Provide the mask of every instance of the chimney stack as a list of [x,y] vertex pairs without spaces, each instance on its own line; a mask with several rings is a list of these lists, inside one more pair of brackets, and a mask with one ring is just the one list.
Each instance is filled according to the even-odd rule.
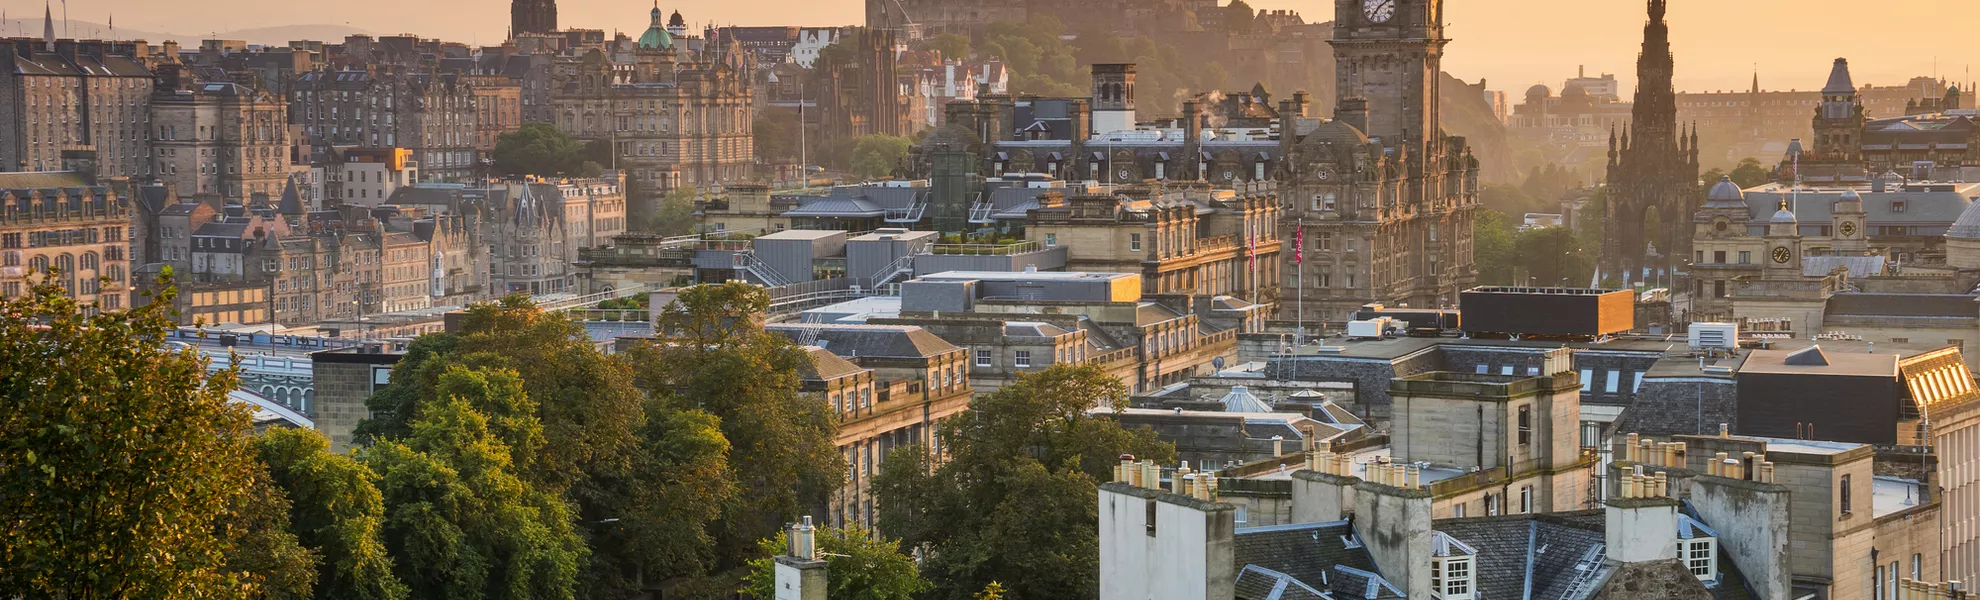
[[1635,563],[1677,558],[1678,502],[1668,497],[1667,478],[1661,473],[1651,476],[1643,476],[1639,467],[1624,479],[1620,495],[1606,502],[1605,542],[1609,558],[1622,563]]
[[779,600],[827,600],[827,563],[819,557],[815,544],[815,531],[811,517],[807,515],[787,530],[787,553],[774,559],[775,580],[781,582],[774,596]]

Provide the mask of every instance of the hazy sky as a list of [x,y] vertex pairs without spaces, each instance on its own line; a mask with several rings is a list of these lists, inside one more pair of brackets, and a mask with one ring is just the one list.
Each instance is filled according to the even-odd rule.
[[[1834,57],[1850,57],[1858,83],[1899,84],[1912,75],[1937,73],[1959,80],[1980,55],[1967,34],[1980,24],[1980,0],[1890,0],[1874,4],[1844,0],[1670,0],[1680,90],[1746,88],[1757,65],[1764,88],[1819,88]],[[1446,9],[1451,37],[1445,70],[1470,81],[1488,77],[1493,87],[1517,96],[1535,82],[1556,87],[1582,63],[1592,73],[1611,72],[1633,81],[1634,59],[1640,43],[1645,4],[1640,0],[1448,0]],[[300,24],[344,24],[378,33],[407,32],[465,42],[489,43],[502,38],[508,21],[507,0],[69,0],[73,19],[101,22],[114,12],[119,28],[180,32],[199,32]],[[864,0],[661,0],[664,10],[681,10],[691,23],[832,25],[858,23]],[[650,0],[559,0],[561,24],[637,33],[645,28]],[[1255,8],[1298,10],[1311,21],[1330,18],[1332,4],[1310,0],[1248,0]],[[0,0],[9,17],[40,17],[43,0]]]

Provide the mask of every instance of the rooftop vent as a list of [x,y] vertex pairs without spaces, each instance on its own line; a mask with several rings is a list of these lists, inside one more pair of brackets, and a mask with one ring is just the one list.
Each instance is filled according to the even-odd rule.
[[1829,362],[1819,346],[1812,346],[1793,352],[1784,359],[1784,364],[1795,366],[1829,366]]

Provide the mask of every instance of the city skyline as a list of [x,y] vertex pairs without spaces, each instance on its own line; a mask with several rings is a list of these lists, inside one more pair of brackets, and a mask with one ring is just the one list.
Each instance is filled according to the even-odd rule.
[[[1956,36],[1914,36],[1915,19],[1852,19],[1836,11],[1810,10],[1811,3],[1767,0],[1725,4],[1689,0],[1671,4],[1672,42],[1679,66],[1675,84],[1680,91],[1746,90],[1757,71],[1763,89],[1811,89],[1822,85],[1831,58],[1846,57],[1856,66],[1859,83],[1893,86],[1919,75],[1935,75],[1957,82],[1966,82],[1975,54],[1960,47]],[[1504,3],[1454,1],[1446,5],[1450,43],[1445,70],[1468,81],[1487,80],[1493,89],[1517,92],[1537,83],[1556,87],[1583,66],[1590,74],[1615,73],[1626,89],[1634,89],[1635,32],[1641,25],[1642,3],[1630,0],[1593,3],[1570,0],[1522,0],[1520,10],[1507,10]],[[216,20],[133,0],[78,0],[66,8],[75,23],[103,23],[118,15],[119,30],[197,35],[197,31],[221,32],[289,26],[312,26],[313,33],[345,26],[375,34],[413,33],[423,37],[474,44],[497,44],[507,31],[507,3],[487,0],[435,0],[427,4],[441,9],[408,14],[380,0],[359,0],[315,7],[258,3],[245,0],[214,0],[212,5],[227,17]],[[852,0],[818,3],[783,0],[729,0],[722,2],[662,2],[664,11],[680,10],[691,24],[828,26],[860,24],[861,4]],[[598,0],[566,0],[558,4],[564,25],[637,35],[644,27],[647,4]],[[1980,4],[1950,0],[1900,0],[1898,8],[1928,12],[1947,22],[1980,19]],[[1295,0],[1257,0],[1249,4],[1259,10],[1296,10],[1309,20],[1327,20],[1326,5]],[[9,0],[0,4],[10,19],[39,21],[42,2]],[[4,28],[5,35],[39,33],[37,23]],[[1828,35],[1841,25],[1858,29],[1847,35]],[[64,7],[58,1],[52,6],[59,22]],[[1906,44],[1890,45],[1892,37],[1902,37]],[[1550,35],[1532,36],[1536,28]],[[1792,38],[1770,32],[1792,32]]]

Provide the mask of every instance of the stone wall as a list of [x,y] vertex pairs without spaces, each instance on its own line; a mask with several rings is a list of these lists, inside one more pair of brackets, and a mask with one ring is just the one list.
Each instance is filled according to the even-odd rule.
[[358,422],[370,415],[365,403],[376,389],[383,387],[392,367],[402,355],[385,353],[363,353],[346,350],[331,350],[312,354],[312,369],[315,388],[316,428],[330,439],[332,451],[341,452],[350,446],[354,429]]
[[1719,533],[1719,552],[1737,566],[1748,583],[1762,600],[1791,599],[1789,520],[1789,491],[1785,486],[1710,476],[1692,478],[1689,488],[1692,507],[1703,521]]
[[1676,559],[1621,565],[1606,579],[1602,587],[1592,596],[1592,600],[1707,600],[1714,598],[1713,594]]

